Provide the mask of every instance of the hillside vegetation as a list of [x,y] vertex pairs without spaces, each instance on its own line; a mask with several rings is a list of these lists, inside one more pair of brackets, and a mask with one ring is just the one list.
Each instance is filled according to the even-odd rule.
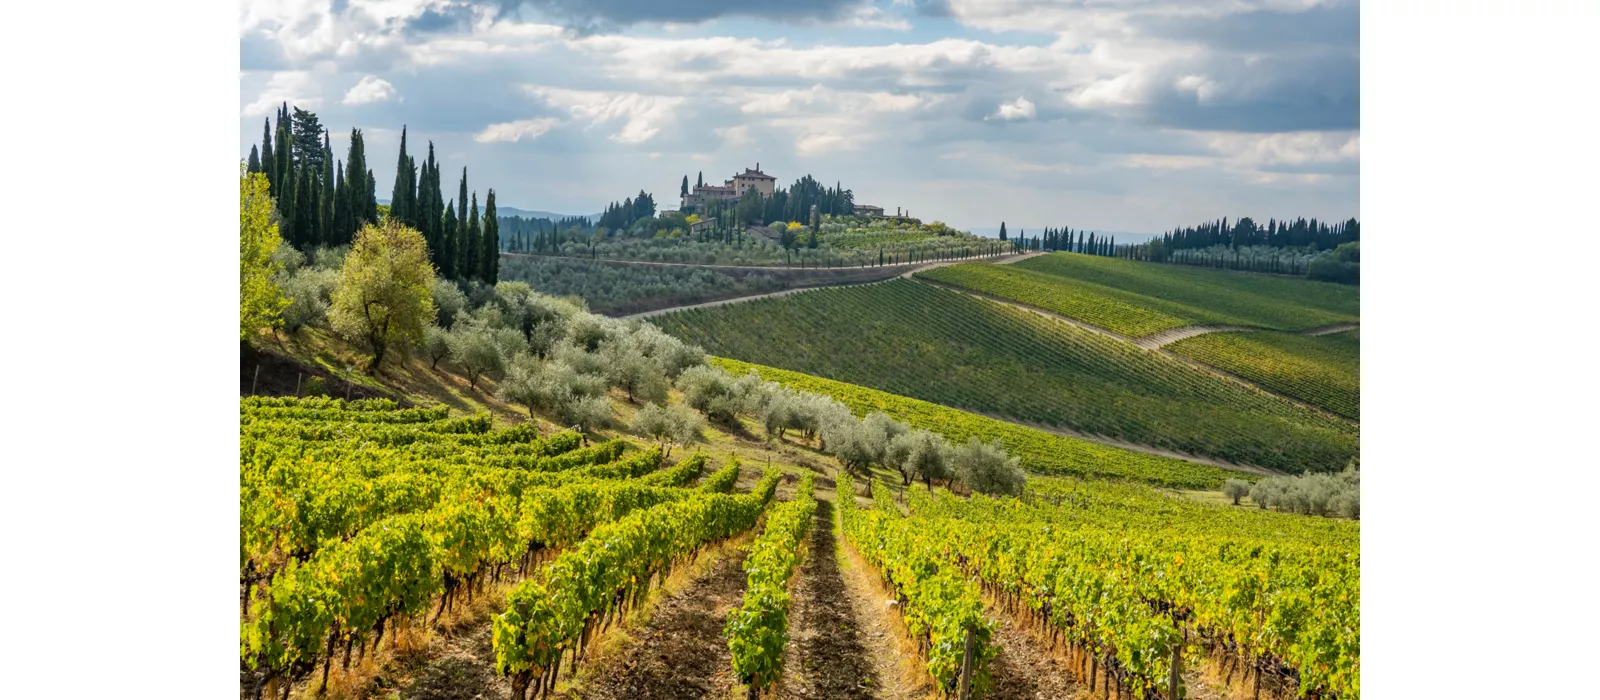
[[[1014,267],[1081,283],[1090,283],[1145,297],[1145,307],[1201,323],[1215,323],[1254,326],[1275,330],[1296,331],[1359,320],[1359,287],[1298,279],[1150,263],[1070,253],[1053,253],[1017,263]],[[1063,294],[1071,293],[1074,287],[1063,287]]]
[[1360,419],[1360,350],[1359,329],[1317,336],[1265,331],[1238,333],[1215,333],[1192,337],[1167,346],[1168,350],[1247,379],[1271,391],[1315,405],[1355,420]]
[[911,281],[895,280],[883,284],[816,291],[713,308],[686,310],[657,318],[660,328],[713,354],[852,383],[954,407],[1067,428],[1147,445],[1294,472],[1340,469],[1357,450],[1356,426],[1239,385],[1160,354],[1019,309]]
[[1227,478],[1253,479],[1253,475],[1177,459],[1138,452],[1056,434],[870,388],[786,370],[722,358],[709,358],[710,362],[738,375],[754,370],[764,379],[801,391],[825,395],[842,402],[859,416],[879,411],[910,426],[940,433],[956,443],[972,438],[999,441],[1010,453],[1020,457],[1022,468],[1036,474],[1127,480],[1174,488],[1219,489]]

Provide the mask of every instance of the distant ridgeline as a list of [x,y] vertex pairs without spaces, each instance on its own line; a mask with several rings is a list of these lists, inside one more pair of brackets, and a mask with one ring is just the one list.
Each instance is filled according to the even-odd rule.
[[317,247],[349,245],[362,225],[394,220],[421,232],[429,250],[429,258],[442,277],[459,281],[477,280],[492,284],[497,281],[500,240],[494,189],[489,189],[481,216],[476,191],[469,196],[466,167],[462,171],[458,197],[446,203],[442,189],[442,169],[429,142],[427,159],[420,164],[408,154],[406,129],[402,129],[395,180],[388,205],[377,204],[375,178],[367,163],[362,132],[352,128],[347,159],[335,161],[327,133],[314,113],[284,104],[276,115],[276,124],[266,119],[261,147],[252,146],[245,169],[251,173],[263,173],[280,216],[280,232],[287,243],[306,253]]
[[1358,280],[1358,265],[1359,221],[1354,218],[1333,224],[1312,219],[1283,220],[1270,219],[1264,227],[1249,217],[1242,217],[1230,225],[1227,219],[1169,231],[1141,244],[1117,244],[1115,237],[1063,227],[1058,229],[1046,228],[1040,235],[1008,237],[1003,222],[1000,231],[1000,240],[1008,240],[1017,251],[1061,251],[1155,262],[1163,262],[1280,274],[1307,275],[1314,279],[1351,283]]

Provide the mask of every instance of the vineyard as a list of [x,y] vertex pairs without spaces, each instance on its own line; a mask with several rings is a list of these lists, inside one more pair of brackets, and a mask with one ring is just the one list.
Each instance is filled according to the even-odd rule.
[[971,263],[919,271],[915,277],[1014,301],[1039,308],[1129,337],[1136,338],[1172,328],[1209,323],[1232,323],[1237,321],[1191,307],[1072,278],[1044,273],[1009,265],[1004,266],[976,263]]
[[590,636],[707,545],[752,529],[774,495],[781,473],[769,469],[749,495],[732,495],[740,470],[736,459],[689,488],[705,469],[707,457],[700,453],[664,469],[659,449],[630,453],[622,440],[586,445],[573,430],[539,438],[531,425],[491,432],[487,417],[450,418],[442,408],[403,409],[386,400],[244,398],[240,406],[240,625],[241,695],[260,698],[269,688],[287,697],[292,683],[325,688],[332,665],[347,669],[356,649],[358,662],[405,629],[432,622],[495,585],[519,581],[492,630],[497,664],[520,697],[553,684],[563,653],[575,664]]
[[1139,698],[1156,692],[1166,698],[1172,683],[1183,683],[1182,668],[1214,663],[1230,685],[1237,673],[1239,686],[1285,694],[1359,698],[1359,527],[1352,523],[1315,521],[1282,514],[1188,503],[1137,487],[1062,480],[1033,491],[1025,501],[974,496],[969,500],[918,490],[908,491],[908,529],[931,541],[924,550],[944,553],[942,565],[978,578],[984,590],[1074,657],[1080,681]]
[[1215,333],[1188,338],[1168,346],[1168,350],[1244,378],[1274,392],[1318,406],[1355,420],[1360,418],[1360,350],[1359,329],[1324,335],[1314,336],[1266,331],[1242,333]]
[[1142,453],[1059,435],[891,393],[809,375],[722,358],[714,358],[710,361],[740,376],[753,369],[766,381],[774,381],[794,389],[829,396],[845,404],[859,416],[878,410],[913,427],[938,432],[954,443],[961,443],[972,437],[999,441],[1009,453],[1020,457],[1024,468],[1036,474],[1136,481],[1164,487],[1191,489],[1219,489],[1227,478],[1254,479],[1254,475],[1167,457]]
[[1206,315],[1193,317],[1206,322],[1253,326],[1276,330],[1295,331],[1359,320],[1359,287],[1299,279],[1146,263],[1115,258],[1067,253],[1055,253],[1036,257],[1017,263],[1014,267],[1076,282],[1093,284],[1146,298],[1145,307],[1173,314],[1169,309],[1188,307]]
[[1357,453],[1356,425],[1229,381],[1175,359],[1029,312],[913,281],[895,280],[883,284],[815,291],[719,307],[681,311],[653,319],[663,330],[717,355],[851,383],[948,406],[1097,435],[1153,447],[1293,472],[1337,470]]

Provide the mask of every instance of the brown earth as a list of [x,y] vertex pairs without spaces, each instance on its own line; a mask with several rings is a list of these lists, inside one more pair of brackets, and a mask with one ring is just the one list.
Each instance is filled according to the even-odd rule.
[[641,630],[609,650],[584,673],[577,685],[556,697],[616,700],[726,697],[738,682],[733,676],[730,653],[722,633],[728,613],[741,602],[747,581],[741,565],[748,551],[748,541],[736,550],[710,563],[706,570],[682,589],[665,595]]
[[836,544],[832,502],[819,500],[815,519],[809,537],[809,550],[799,572],[799,579],[793,586],[790,613],[790,640],[785,651],[784,674],[776,689],[775,698],[870,699],[880,684],[863,641],[862,630],[835,556]]

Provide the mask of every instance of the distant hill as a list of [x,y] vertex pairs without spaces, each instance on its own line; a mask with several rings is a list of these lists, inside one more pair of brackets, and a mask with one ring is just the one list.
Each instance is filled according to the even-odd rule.
[[[508,206],[497,206],[497,213],[503,217],[519,216],[525,218],[544,218],[554,220],[564,218],[570,215],[540,210],[524,210]],[[377,204],[388,205],[391,201],[386,198],[378,198]],[[584,216],[592,221],[600,216],[600,212]]]

